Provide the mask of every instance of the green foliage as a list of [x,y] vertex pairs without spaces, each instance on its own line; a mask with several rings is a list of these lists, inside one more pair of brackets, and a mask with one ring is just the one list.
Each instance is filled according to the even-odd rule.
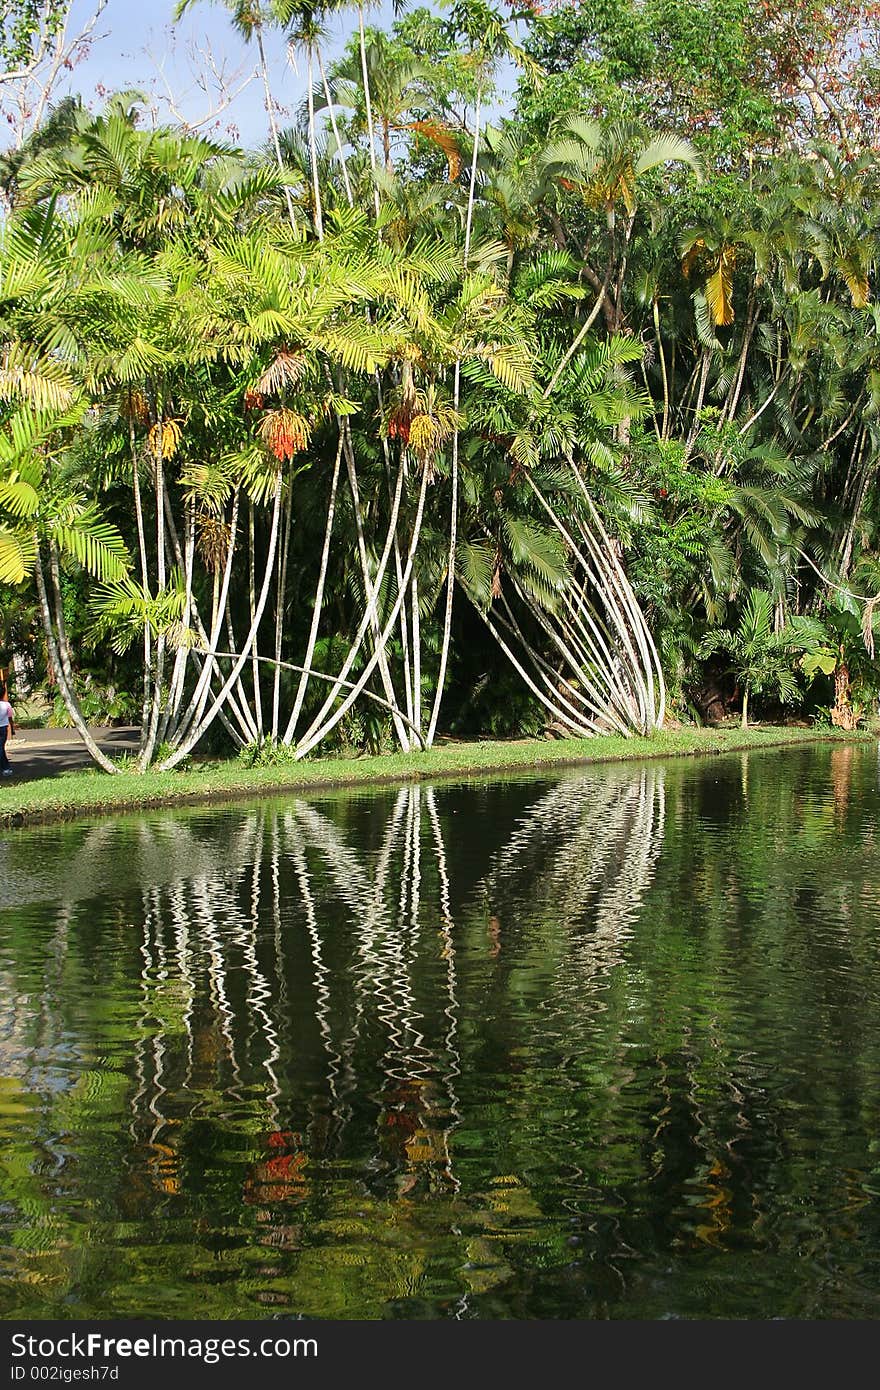
[[[139,713],[136,700],[131,694],[99,683],[85,676],[77,685],[77,694],[80,707],[87,722],[96,725],[119,723],[127,724],[135,722]],[[53,699],[48,721],[49,727],[58,728],[71,728],[73,722],[64,700],[60,694],[56,694]]]
[[[730,658],[732,670],[748,696],[764,694],[774,695],[784,703],[793,704],[799,695],[794,668],[797,653],[812,653],[820,649],[824,634],[821,625],[815,620],[804,618],[791,619],[781,627],[774,629],[772,596],[767,590],[753,589],[746,594],[736,629],[718,629],[710,631],[702,641],[700,655],[707,656],[717,651],[726,653]],[[747,703],[743,703],[743,725],[747,718]]]
[[294,751],[287,747],[273,742],[268,738],[261,738],[246,745],[239,751],[238,760],[244,768],[280,767],[294,763]]
[[67,6],[60,0],[3,0],[0,10],[0,73],[10,73],[25,68],[32,63],[39,49],[39,39],[42,33],[50,38],[58,34],[64,23]]
[[573,103],[558,100],[566,92],[589,109],[614,116],[631,115],[658,125],[673,119],[724,160],[737,156],[749,148],[772,146],[806,124],[798,78],[803,73],[822,74],[872,94],[875,75],[861,71],[858,52],[877,32],[877,13],[869,3],[844,6],[795,0],[785,7],[754,6],[746,0],[692,0],[687,6],[663,0],[602,0],[587,7],[566,3],[532,30],[526,47],[551,75],[540,97],[525,106],[529,115],[570,108]]
[[[580,641],[605,644],[598,681],[618,685],[629,629],[614,605],[640,604],[679,712],[715,681],[722,651],[744,690],[808,705],[841,681],[861,707],[877,685],[873,614],[880,583],[877,461],[880,444],[880,311],[876,306],[879,217],[875,76],[854,55],[853,37],[877,38],[873,10],[793,3],[779,15],[741,3],[610,0],[506,17],[477,0],[351,32],[340,58],[323,66],[320,15],[286,0],[259,6],[229,2],[224,9],[257,58],[272,27],[301,48],[315,85],[292,127],[253,154],[171,127],[150,127],[132,93],[116,96],[96,115],[73,98],[57,109],[0,170],[11,208],[0,233],[0,577],[21,613],[2,627],[3,659],[20,658],[35,680],[60,671],[133,693],[172,756],[244,739],[256,766],[329,720],[323,740],[350,757],[408,741],[387,705],[427,727],[447,652],[445,724],[512,734],[555,722],[522,671],[550,705],[589,684],[598,658],[571,656]],[[20,45],[45,11],[38,4],[6,6],[4,37]],[[524,73],[512,107],[502,110],[492,84],[505,59]],[[504,620],[520,673],[486,634]],[[803,95],[824,74],[834,107]]]

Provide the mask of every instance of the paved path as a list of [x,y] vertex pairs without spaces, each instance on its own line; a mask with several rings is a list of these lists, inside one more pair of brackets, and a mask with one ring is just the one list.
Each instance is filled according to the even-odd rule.
[[[54,776],[60,773],[95,766],[76,729],[21,729],[15,737],[7,742],[7,753],[14,772],[14,779],[4,779],[3,785],[13,781],[25,781]],[[94,727],[91,731],[100,747],[112,756],[136,752],[139,739],[139,728],[128,726],[124,727]]]

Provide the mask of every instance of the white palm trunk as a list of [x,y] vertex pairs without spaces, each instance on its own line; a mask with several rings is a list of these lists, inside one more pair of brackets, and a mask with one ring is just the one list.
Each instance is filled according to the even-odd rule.
[[[183,696],[190,647],[184,638],[178,647],[170,684],[167,704],[161,720],[158,740],[160,744],[165,740],[172,720],[176,718]],[[186,525],[185,552],[183,558],[183,568],[185,588],[184,610],[182,618],[182,626],[185,633],[189,630],[193,615],[193,580],[195,541],[195,509],[190,499],[186,506]]]
[[[166,731],[164,736],[173,748],[182,738],[182,732],[192,723],[193,705],[184,708],[185,677],[175,693]],[[222,710],[218,716],[234,742],[243,747],[252,737],[251,728],[233,691],[228,704],[232,719]],[[185,573],[189,573],[192,562],[182,556],[173,515],[166,493],[166,523],[175,562]],[[187,587],[187,602],[193,626],[206,651],[210,649],[210,641],[201,618],[194,590],[190,582]],[[213,583],[211,629],[217,620],[220,588],[219,570],[214,572]],[[202,654],[187,647],[183,655],[192,656],[200,677],[203,670]],[[190,534],[194,550],[194,528],[195,518],[193,514]],[[208,675],[220,669],[213,660]],[[233,727],[233,721],[238,724],[238,729]]]
[[[39,543],[35,557],[35,573],[40,610],[47,644],[49,659],[54,669],[66,708],[91,757],[104,771],[115,774],[120,771],[119,767],[99,748],[84,719],[75,691],[69,654],[62,627],[56,636],[46,585]],[[58,606],[58,611],[63,613],[60,607],[60,589],[55,585]]]
[[[570,671],[581,673],[576,686],[570,679],[564,682],[568,698],[590,718],[608,722],[619,734],[626,735],[629,731],[630,719],[618,715],[613,702],[599,684],[591,678],[595,665],[594,652],[580,643],[577,635],[558,614],[554,615],[558,631],[540,606],[530,601],[517,583],[513,581],[520,599],[556,648],[563,663]],[[557,687],[563,683],[558,674],[554,673]],[[551,670],[549,663],[545,663],[547,670]]]
[[401,587],[372,654],[353,689],[333,713],[318,728],[315,724],[296,749],[297,760],[307,755],[341,720],[364,689],[378,662],[398,618],[399,609],[405,598],[412,571],[414,557],[421,530],[427,483],[427,469],[423,467],[416,515],[406,561]]
[[[409,738],[403,721],[399,714],[399,707],[388,664],[386,650],[387,638],[380,640],[379,604],[381,597],[381,586],[385,570],[374,579],[370,574],[353,447],[346,450],[346,463],[352,497],[360,564],[370,618],[370,627],[374,648],[378,656],[379,673],[392,714],[392,720],[397,738],[403,751],[407,751],[410,745]],[[402,492],[402,481],[405,470],[403,455],[399,471],[399,484],[391,523],[389,529],[393,551],[397,552],[397,520]]]
[[[259,61],[265,104],[276,160],[279,170],[283,171],[284,164],[269,77],[268,66],[265,55],[262,24],[257,23],[255,27],[259,57]],[[285,187],[284,192],[288,215],[291,227],[295,227],[295,211],[290,189]]]
[[315,51],[334,138],[341,165],[348,206],[353,208],[354,202],[353,193],[348,170],[347,161],[341,140],[335,113],[335,106],[330,89],[325,69],[320,45],[316,45]]
[[578,726],[596,731],[599,726],[593,717],[596,712],[581,691],[562,679],[558,670],[526,638],[506,600],[502,600],[499,610],[493,609],[493,619],[502,626],[516,642],[519,649],[526,654],[542,685],[565,713],[565,717],[569,722],[573,719]]
[[[259,738],[258,727],[240,674],[233,685],[230,698],[235,700],[243,712],[248,731],[248,738],[250,742],[257,742]],[[237,654],[239,649],[234,631],[230,597],[228,595],[224,616],[229,649]]]
[[[253,502],[249,506],[248,551],[249,560],[248,569],[248,586],[249,616],[252,629],[254,628],[256,611],[256,565],[255,542],[255,518]],[[258,647],[258,623],[252,646],[252,672],[254,711],[254,718],[257,740],[263,740],[263,719],[259,664],[257,659]]]
[[417,576],[414,569],[411,582],[412,645],[413,649],[413,682],[412,705],[412,721],[416,729],[421,731],[422,715],[421,684],[421,637],[419,603],[418,582]]
[[[222,582],[214,609],[213,619],[208,646],[209,653],[216,649],[227,604],[232,571],[240,503],[240,495],[236,489],[233,499],[228,546],[224,567]],[[191,701],[189,714],[184,719],[175,733],[174,741],[176,745],[183,741],[189,729],[200,722],[210,691],[212,674],[220,669],[210,653],[206,658]]]
[[370,167],[373,178],[373,191],[375,212],[378,217],[380,207],[379,192],[375,182],[376,166],[375,140],[370,87],[366,54],[363,5],[359,3],[358,8],[359,40],[359,49],[365,100]]
[[[428,748],[433,745],[444,693],[451,637],[455,576],[455,562],[457,543],[459,464],[459,431],[457,425],[452,440],[450,526],[446,583],[447,585],[438,679],[425,743]],[[467,275],[474,204],[476,173],[479,145],[481,104],[482,91],[478,86],[475,107],[475,124],[466,219],[463,265],[463,275]],[[454,371],[453,407],[457,418],[460,402],[461,361],[457,358]]]
[[[567,676],[557,675],[567,694],[553,697],[583,710],[581,717],[624,733],[646,734],[662,726],[665,713],[665,688],[660,661],[639,605],[574,460],[568,461],[589,510],[589,522],[575,515],[567,526],[529,473],[526,481],[560,534],[571,558],[573,573],[561,595],[558,610],[552,612],[518,590],[558,652]],[[520,645],[526,640],[517,632]]]
[[[132,481],[138,543],[138,549],[142,588],[146,598],[149,594],[149,577],[142,501],[134,424],[134,419],[130,415],[129,426],[129,441],[133,476]],[[139,754],[143,754],[146,744],[151,704],[152,633],[148,616],[144,621],[143,636],[143,675],[144,683]]]
[[307,94],[308,116],[309,148],[313,189],[315,230],[319,241],[323,241],[323,217],[317,155],[313,81],[313,54],[311,42],[307,47]]
[[[401,643],[401,653],[406,713],[410,726],[413,722],[412,679],[411,670],[408,607],[406,597],[400,608],[399,622]],[[394,554],[396,578],[399,592],[402,582],[403,566],[398,542],[395,536]]]
[[[400,630],[402,653],[404,688],[406,704],[406,715],[411,727],[413,717],[411,696],[409,640],[407,617],[407,606],[405,600],[400,609]],[[396,527],[392,538],[396,580],[399,593],[403,569],[400,548]],[[383,436],[381,443],[386,480],[390,494],[391,488],[391,462],[388,438]],[[384,415],[384,405],[381,375],[377,369],[375,375],[378,403],[380,415]],[[389,694],[390,672],[386,678],[385,663],[381,663],[380,668],[387,695]],[[406,752],[410,744],[401,741],[401,746]],[[390,696],[390,697],[396,705],[396,696]],[[376,625],[374,624],[373,632],[375,637]],[[359,549],[362,549],[359,535]],[[406,457],[402,454],[401,463]],[[400,741],[400,732],[396,730]]]
[[[161,595],[165,591],[167,582],[166,555],[163,441],[164,418],[162,410],[158,410],[157,417],[158,444],[155,455],[155,473],[157,554],[157,594]],[[147,735],[139,759],[139,766],[143,771],[151,764],[158,739],[159,722],[163,699],[164,665],[166,641],[164,633],[160,631],[156,643],[155,662],[152,679],[152,696]]]
[[287,568],[292,524],[292,477],[291,480],[291,492],[285,511],[283,543],[279,557],[277,588],[275,632],[275,666],[273,684],[271,738],[273,744],[277,743],[279,730],[280,714],[280,681],[281,669],[280,664],[284,623]]
[[211,706],[185,740],[161,765],[161,771],[170,770],[181,762],[195,747],[211,725],[228,698],[229,693],[239,676],[253,648],[270,589],[274,559],[278,538],[283,480],[279,470],[274,489],[273,507],[269,546],[264,577],[253,620],[247,637],[229,675]]
[[[334,686],[328,695],[303,737],[303,741],[313,746],[312,738],[316,731],[322,728],[362,647],[368,628],[373,630],[374,654],[369,667],[370,673],[384,655],[384,647],[388,639],[387,632],[383,642],[380,637],[377,613],[382,584],[391,554],[403,489],[404,462],[401,458],[390,518],[383,548],[375,576],[370,577],[366,562],[356,477],[353,464],[353,452],[348,434],[347,421],[343,420],[343,443],[350,482],[353,486],[353,495],[356,523],[359,533],[359,551],[362,567],[367,570],[364,577],[366,602],[359,626]],[[395,709],[397,705],[392,693],[388,703]],[[394,609],[395,620],[399,604]]]
[[287,746],[292,741],[305,697],[309,679],[309,670],[312,662],[320,624],[326,575],[328,566],[337,491],[343,448],[342,426],[340,421],[340,432],[331,486],[319,572],[312,612],[312,619],[304,661],[304,669],[300,677],[293,708],[282,741]]
[[476,603],[475,608],[484,623],[523,681],[543,706],[550,712],[554,719],[558,721],[576,737],[590,737],[595,731],[592,726],[580,723],[565,711],[558,699],[554,698],[531,677],[511,646],[507,642],[492,618]]

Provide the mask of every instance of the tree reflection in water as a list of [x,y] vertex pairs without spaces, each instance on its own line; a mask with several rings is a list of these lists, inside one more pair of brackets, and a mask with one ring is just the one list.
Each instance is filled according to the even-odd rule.
[[[848,1241],[866,1261],[878,1254],[870,1139],[880,1115],[876,914],[878,785],[871,751],[837,748],[786,763],[736,758],[693,769],[659,765],[571,772],[553,781],[403,789],[369,796],[300,796],[254,808],[143,817],[26,835],[4,848],[5,896],[0,902],[0,1130],[5,1208],[0,1293],[3,1312],[236,1316],[259,1310],[347,1316],[559,1316],[686,1311],[747,1313],[766,1279],[805,1314],[826,1298],[796,1253],[804,1248],[841,1271]],[[871,1308],[853,1272],[837,1284],[844,1309]]]

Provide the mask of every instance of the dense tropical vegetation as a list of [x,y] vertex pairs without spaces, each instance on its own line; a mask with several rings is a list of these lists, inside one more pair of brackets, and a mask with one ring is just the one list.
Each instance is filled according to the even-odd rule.
[[[334,6],[291,0],[228,0],[229,21],[257,59],[266,89],[267,145],[247,153],[183,127],[150,125],[136,94],[117,94],[98,113],[67,96],[20,125],[0,167],[0,656],[21,686],[46,682],[102,767],[117,769],[90,737],[89,720],[119,714],[143,725],[138,766],[178,767],[195,749],[239,747],[255,758],[304,757],[319,747],[419,749],[443,733],[649,733],[665,721],[801,709],[849,729],[867,714],[880,686],[873,645],[880,580],[876,475],[880,444],[880,309],[876,297],[880,20],[873,4],[615,0],[499,13],[479,0],[407,12],[383,32],[357,8],[345,52],[331,60],[323,39]],[[0,24],[0,97],[26,78],[49,6],[7,3]],[[294,125],[283,124],[265,50],[281,38],[299,54],[307,92]],[[516,93],[503,105],[494,84],[514,74]]]

